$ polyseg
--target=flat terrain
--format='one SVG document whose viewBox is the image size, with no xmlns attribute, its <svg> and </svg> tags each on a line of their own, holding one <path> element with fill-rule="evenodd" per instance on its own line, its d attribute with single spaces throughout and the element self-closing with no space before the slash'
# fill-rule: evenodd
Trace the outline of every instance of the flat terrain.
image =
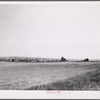
<svg viewBox="0 0 100 100">
<path fill-rule="evenodd" d="M 98 70 L 99 70 L 100 64 L 100 62 L 63 62 L 47 63 L 30 63 L 8 62 L 0 62 L 0 90 L 13 90 L 30 89 L 32 87 L 34 87 L 40 85 L 45 85 L 53 83 L 58 81 L 62 81 L 68 79 L 69 79 L 76 76 L 82 75 L 86 73 L 91 72 Z"/>
</svg>

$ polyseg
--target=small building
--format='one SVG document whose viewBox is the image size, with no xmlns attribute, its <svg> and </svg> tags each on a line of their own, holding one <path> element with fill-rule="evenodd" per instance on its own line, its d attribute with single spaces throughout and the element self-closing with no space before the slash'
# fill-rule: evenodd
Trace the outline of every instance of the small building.
<svg viewBox="0 0 100 100">
<path fill-rule="evenodd" d="M 85 61 L 83 62 L 88 62 L 90 60 L 87 58 L 83 60 Z"/>
</svg>

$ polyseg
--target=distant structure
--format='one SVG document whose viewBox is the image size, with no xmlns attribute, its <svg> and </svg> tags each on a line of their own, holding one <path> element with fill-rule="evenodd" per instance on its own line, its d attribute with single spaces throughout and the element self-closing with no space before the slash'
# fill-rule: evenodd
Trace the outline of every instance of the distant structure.
<svg viewBox="0 0 100 100">
<path fill-rule="evenodd" d="M 62 56 L 60 62 L 65 62 L 67 60 L 63 57 Z"/>
<path fill-rule="evenodd" d="M 85 61 L 83 62 L 88 62 L 90 60 L 87 58 L 83 60 Z"/>
</svg>

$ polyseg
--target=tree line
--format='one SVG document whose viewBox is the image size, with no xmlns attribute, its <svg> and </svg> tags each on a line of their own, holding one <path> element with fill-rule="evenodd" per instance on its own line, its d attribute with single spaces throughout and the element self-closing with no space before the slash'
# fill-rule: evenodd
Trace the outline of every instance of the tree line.
<svg viewBox="0 0 100 100">
<path fill-rule="evenodd" d="M 34 62 L 32 63 L 41 62 L 64 62 L 69 61 L 65 59 L 67 58 L 61 57 L 61 59 L 52 59 L 54 60 L 48 59 L 42 59 L 36 58 L 38 59 L 28 58 L 20 58 L 22 57 L 16 58 L 11 58 L 7 57 L 9 58 L 5 57 L 6 58 L 0 58 L 0 61 L 3 62 Z M 81 61 L 84 62 L 82 61 L 87 62 L 90 60 L 87 58 L 83 60 Z"/>
</svg>

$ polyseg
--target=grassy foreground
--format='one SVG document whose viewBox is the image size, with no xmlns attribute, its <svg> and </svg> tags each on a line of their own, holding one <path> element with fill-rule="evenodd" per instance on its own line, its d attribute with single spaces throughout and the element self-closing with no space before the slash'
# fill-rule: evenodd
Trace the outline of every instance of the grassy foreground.
<svg viewBox="0 0 100 100">
<path fill-rule="evenodd" d="M 59 81 L 52 83 L 42 85 L 34 86 L 30 88 L 26 89 L 27 90 L 100 90 L 100 70 L 95 71 L 89 72 L 88 73 L 74 77 L 61 81 Z"/>
</svg>

